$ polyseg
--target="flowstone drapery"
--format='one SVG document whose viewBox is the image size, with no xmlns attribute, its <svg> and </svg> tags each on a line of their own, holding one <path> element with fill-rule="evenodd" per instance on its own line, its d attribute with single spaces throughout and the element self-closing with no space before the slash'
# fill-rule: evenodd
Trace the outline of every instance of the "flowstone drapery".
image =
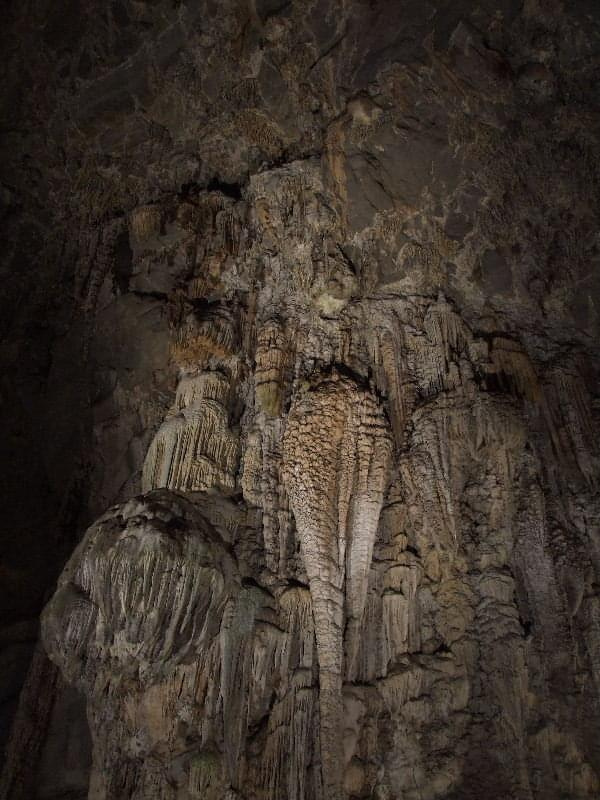
<svg viewBox="0 0 600 800">
<path fill-rule="evenodd" d="M 600 794 L 600 568 L 599 353 L 600 13 L 595 3 L 551 0 L 376 0 L 252 0 L 28 4 L 31 32 L 6 10 L 7 75 L 20 75 L 6 106 L 22 108 L 0 136 L 11 152 L 0 186 L 0 214 L 10 242 L 0 253 L 7 297 L 2 313 L 4 478 L 6 501 L 0 582 L 9 586 L 0 630 L 10 656 L 0 658 L 0 740 L 14 715 L 0 795 L 15 800 L 318 800 L 595 800 Z M 40 609 L 49 597 L 39 644 L 17 705 Z"/>
<path fill-rule="evenodd" d="M 178 383 L 173 401 L 148 448 L 142 471 L 142 496 L 112 510 L 88 530 L 44 616 L 44 642 L 66 677 L 85 690 L 94 745 L 93 796 L 99 800 L 135 798 L 243 798 L 247 800 L 459 797 L 461 781 L 483 792 L 490 779 L 471 767 L 488 749 L 512 756 L 510 770 L 502 757 L 493 770 L 512 797 L 530 800 L 533 771 L 558 752 L 574 766 L 559 779 L 587 799 L 597 790 L 593 758 L 578 743 L 572 706 L 557 707 L 555 722 L 542 722 L 546 694 L 565 669 L 575 692 L 577 670 L 554 643 L 564 641 L 591 665 L 597 633 L 593 572 L 585 551 L 581 513 L 569 496 L 593 508 L 597 459 L 591 439 L 591 400 L 576 361 L 568 358 L 540 374 L 524 344 L 513 336 L 476 331 L 446 294 L 406 296 L 392 286 L 374 293 L 356 278 L 344 246 L 319 162 L 311 159 L 260 174 L 238 201 L 210 191 L 198 201 L 216 220 L 204 230 L 203 257 L 178 291 L 171 314 L 171 347 Z M 526 677 L 545 663 L 548 684 Z M 581 688 L 594 712 L 592 682 Z M 535 721 L 547 730 L 545 738 L 529 732 Z M 388 218 L 381 237 L 395 230 Z M 219 248 L 221 273 L 212 266 Z"/>
</svg>

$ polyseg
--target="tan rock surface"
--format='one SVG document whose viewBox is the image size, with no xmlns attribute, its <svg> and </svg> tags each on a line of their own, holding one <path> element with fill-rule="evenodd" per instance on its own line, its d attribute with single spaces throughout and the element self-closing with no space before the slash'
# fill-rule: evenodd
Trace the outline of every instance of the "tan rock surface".
<svg viewBox="0 0 600 800">
<path fill-rule="evenodd" d="M 596 2 L 446 0 L 321 0 L 57 2 L 7 5 L 0 31 L 5 57 L 0 213 L 7 240 L 0 253 L 1 296 L 3 536 L 0 553 L 0 739 L 7 746 L 1 800 L 503 800 L 596 800 L 600 795 L 600 556 L 599 352 L 600 14 Z"/>
</svg>

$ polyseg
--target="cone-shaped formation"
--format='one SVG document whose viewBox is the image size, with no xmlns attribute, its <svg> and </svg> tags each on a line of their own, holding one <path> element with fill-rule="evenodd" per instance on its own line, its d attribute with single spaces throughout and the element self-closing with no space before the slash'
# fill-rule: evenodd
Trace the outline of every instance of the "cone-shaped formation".
<svg viewBox="0 0 600 800">
<path fill-rule="evenodd" d="M 312 597 L 319 662 L 322 767 L 325 797 L 340 797 L 342 760 L 340 731 L 344 664 L 344 629 L 347 624 L 347 670 L 350 674 L 357 649 L 357 631 L 365 605 L 369 568 L 388 476 L 391 453 L 391 438 L 386 419 L 374 395 L 347 378 L 334 374 L 309 391 L 296 397 L 291 409 L 284 438 L 283 477 L 294 514 Z"/>
<path fill-rule="evenodd" d="M 260 329 L 257 336 L 256 367 L 255 373 L 256 397 L 260 408 L 270 416 L 276 416 L 281 412 L 282 398 L 282 388 L 286 356 L 287 344 L 284 332 L 278 320 L 268 320 Z"/>
</svg>

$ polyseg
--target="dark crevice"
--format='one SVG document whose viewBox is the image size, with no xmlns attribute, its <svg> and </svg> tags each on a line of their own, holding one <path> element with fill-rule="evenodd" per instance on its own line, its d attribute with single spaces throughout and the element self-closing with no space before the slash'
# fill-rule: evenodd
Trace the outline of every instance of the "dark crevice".
<svg viewBox="0 0 600 800">
<path fill-rule="evenodd" d="M 113 273 L 116 286 L 119 292 L 124 295 L 128 290 L 133 268 L 133 253 L 130 246 L 129 239 L 129 235 L 127 231 L 123 231 L 118 236 L 115 243 L 114 252 Z"/>
<path fill-rule="evenodd" d="M 219 180 L 217 177 L 214 177 L 207 186 L 207 191 L 219 192 L 228 197 L 237 201 L 242 200 L 242 186 L 238 183 L 230 183 Z"/>
<path fill-rule="evenodd" d="M 250 588 L 256 588 L 268 595 L 272 597 L 272 593 L 266 588 L 259 583 L 256 579 L 251 576 L 244 576 L 241 580 L 243 588 L 249 589 Z"/>
<path fill-rule="evenodd" d="M 149 291 L 133 290 L 129 293 L 135 296 L 146 299 L 154 299 L 165 303 L 168 299 L 168 295 L 165 293 L 157 291 Z"/>
<path fill-rule="evenodd" d="M 308 584 L 294 578 L 288 579 L 286 588 L 296 588 L 309 589 Z"/>
</svg>

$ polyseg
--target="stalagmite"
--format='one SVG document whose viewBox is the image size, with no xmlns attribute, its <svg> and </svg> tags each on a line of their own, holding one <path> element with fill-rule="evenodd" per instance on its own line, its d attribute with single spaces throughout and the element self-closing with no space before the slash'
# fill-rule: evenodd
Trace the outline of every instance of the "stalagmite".
<svg viewBox="0 0 600 800">
<path fill-rule="evenodd" d="M 391 439 L 386 420 L 373 394 L 335 372 L 295 398 L 289 416 L 283 444 L 283 477 L 295 517 L 312 598 L 319 662 L 321 755 L 325 795 L 331 799 L 341 797 L 341 690 L 344 673 L 344 626 L 348 624 L 346 671 L 351 674 L 357 649 L 359 627 L 365 604 L 369 568 L 390 465 Z"/>
<path fill-rule="evenodd" d="M 153 683 L 172 670 L 200 647 L 207 648 L 218 633 L 228 593 L 233 590 L 235 566 L 215 531 L 193 505 L 166 492 L 157 492 L 142 499 L 135 499 L 108 512 L 89 530 L 64 571 L 57 592 L 45 611 L 43 623 L 44 639 L 48 651 L 69 677 L 90 693 L 113 673 L 121 673 L 146 683 Z"/>
</svg>

